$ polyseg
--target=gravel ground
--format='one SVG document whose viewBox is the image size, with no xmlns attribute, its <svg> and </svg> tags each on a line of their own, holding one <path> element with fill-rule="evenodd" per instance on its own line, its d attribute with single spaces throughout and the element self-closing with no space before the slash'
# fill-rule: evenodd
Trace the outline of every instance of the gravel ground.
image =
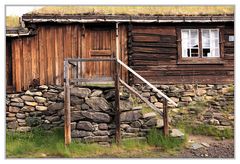
<svg viewBox="0 0 240 164">
<path fill-rule="evenodd" d="M 177 158 L 234 158 L 234 141 L 233 139 L 229 140 L 224 140 L 218 141 L 220 140 L 214 140 L 213 138 L 204 136 L 192 136 L 191 135 L 190 140 L 195 142 L 196 143 L 200 143 L 200 144 L 204 142 L 209 144 L 209 147 L 204 146 L 201 148 L 196 149 L 188 148 L 185 149 L 178 154 L 177 153 Z"/>
</svg>

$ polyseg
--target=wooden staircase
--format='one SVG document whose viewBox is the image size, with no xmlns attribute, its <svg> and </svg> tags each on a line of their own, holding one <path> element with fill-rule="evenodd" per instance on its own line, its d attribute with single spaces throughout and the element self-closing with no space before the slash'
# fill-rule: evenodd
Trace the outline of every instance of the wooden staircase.
<svg viewBox="0 0 240 164">
<path fill-rule="evenodd" d="M 115 106 L 116 110 L 115 116 L 116 132 L 115 139 L 117 143 L 120 143 L 121 136 L 120 135 L 120 113 L 121 113 L 119 104 L 120 100 L 119 89 L 119 85 L 120 83 L 125 87 L 132 93 L 138 97 L 144 102 L 152 109 L 163 117 L 164 127 L 164 134 L 168 136 L 168 121 L 167 100 L 175 106 L 177 106 L 177 104 L 148 81 L 120 60 L 115 58 L 79 58 L 75 59 L 65 59 L 64 62 L 64 101 L 65 125 L 64 127 L 65 131 L 65 145 L 71 144 L 71 120 L 70 115 L 71 117 L 70 110 L 70 84 L 73 83 L 76 85 L 80 85 L 85 83 L 91 84 L 88 82 L 95 83 L 100 83 L 107 82 L 105 81 L 114 83 L 116 91 L 115 92 Z M 140 94 L 133 88 L 126 83 L 120 78 L 119 71 L 120 67 L 127 69 L 131 73 L 142 81 L 163 97 L 163 111 L 162 111 L 144 97 Z M 87 79 L 83 77 L 79 76 L 79 70 L 83 62 L 89 62 L 87 61 L 96 62 L 107 61 L 114 65 L 114 72 L 113 77 L 108 78 L 104 77 L 100 77 L 93 79 Z M 70 79 L 70 66 L 71 64 L 72 74 L 73 74 Z"/>
</svg>

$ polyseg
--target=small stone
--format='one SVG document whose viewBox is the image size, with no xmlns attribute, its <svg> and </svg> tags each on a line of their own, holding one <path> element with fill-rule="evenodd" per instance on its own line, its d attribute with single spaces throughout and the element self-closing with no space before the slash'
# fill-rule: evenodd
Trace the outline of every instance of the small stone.
<svg viewBox="0 0 240 164">
<path fill-rule="evenodd" d="M 58 116 L 46 116 L 45 119 L 51 122 L 59 121 L 60 119 L 60 117 Z"/>
<path fill-rule="evenodd" d="M 107 136 L 87 136 L 89 137 L 84 137 L 84 141 L 87 142 L 109 142 L 109 137 Z"/>
<path fill-rule="evenodd" d="M 220 124 L 224 126 L 230 126 L 231 124 L 231 122 L 227 121 L 221 121 Z"/>
<path fill-rule="evenodd" d="M 89 131 L 94 131 L 94 127 L 90 122 L 86 121 L 80 121 L 77 125 L 77 129 Z"/>
<path fill-rule="evenodd" d="M 82 115 L 82 112 L 80 111 L 72 111 L 71 114 L 71 121 L 78 121 L 84 119 L 82 118 L 86 118 Z"/>
<path fill-rule="evenodd" d="M 167 90 L 169 89 L 169 86 L 167 85 L 160 85 L 160 89 Z"/>
<path fill-rule="evenodd" d="M 31 106 L 37 106 L 39 104 L 35 102 L 33 102 L 25 101 L 25 104 Z"/>
<path fill-rule="evenodd" d="M 133 109 L 131 110 L 141 110 L 142 108 L 142 106 L 136 106 L 131 108 Z"/>
<path fill-rule="evenodd" d="M 221 123 L 216 119 L 210 119 L 209 122 L 209 124 L 214 125 L 219 125 Z"/>
<path fill-rule="evenodd" d="M 179 98 L 175 97 L 171 97 L 169 98 L 175 102 L 175 103 L 179 102 Z"/>
<path fill-rule="evenodd" d="M 19 112 L 20 108 L 12 106 L 9 106 L 9 112 L 11 112 L 15 113 Z"/>
<path fill-rule="evenodd" d="M 197 143 L 193 143 L 190 148 L 191 149 L 196 150 L 204 147 L 202 146 L 204 145 Z"/>
<path fill-rule="evenodd" d="M 155 118 L 151 118 L 151 119 L 145 122 L 144 125 L 145 125 L 149 127 L 156 126 L 157 124 L 157 119 Z"/>
<path fill-rule="evenodd" d="M 15 98 L 19 97 L 20 94 L 7 94 L 7 97 L 10 98 Z"/>
<path fill-rule="evenodd" d="M 180 131 L 181 130 L 176 129 L 172 129 L 170 135 L 172 137 L 178 137 L 182 138 L 184 135 L 185 134 Z"/>
<path fill-rule="evenodd" d="M 131 126 L 134 128 L 140 128 L 142 125 L 140 121 L 133 121 L 135 122 L 131 123 Z"/>
<path fill-rule="evenodd" d="M 43 89 L 48 89 L 48 86 L 44 85 L 40 85 L 39 88 L 40 89 L 45 90 Z"/>
<path fill-rule="evenodd" d="M 71 106 L 80 105 L 84 102 L 84 100 L 79 98 L 80 97 L 75 96 L 71 96 L 70 99 Z"/>
<path fill-rule="evenodd" d="M 157 102 L 153 104 L 158 108 L 163 108 L 163 104 L 159 102 Z"/>
<path fill-rule="evenodd" d="M 25 106 L 24 105 L 24 103 L 20 103 L 12 102 L 11 101 L 10 106 L 21 107 Z"/>
<path fill-rule="evenodd" d="M 151 96 L 150 98 L 150 102 L 154 103 L 158 101 L 156 97 L 155 96 Z"/>
<path fill-rule="evenodd" d="M 59 91 L 54 89 L 50 89 L 49 91 L 48 89 L 48 92 L 55 93 L 59 93 Z"/>
<path fill-rule="evenodd" d="M 90 108 L 87 104 L 83 103 L 81 106 L 81 110 L 89 110 Z"/>
<path fill-rule="evenodd" d="M 48 106 L 48 110 L 60 110 L 64 108 L 64 104 L 62 103 L 54 103 Z"/>
<path fill-rule="evenodd" d="M 126 132 L 129 133 L 136 133 L 140 131 L 140 129 L 138 128 L 134 128 L 130 127 L 126 129 Z"/>
<path fill-rule="evenodd" d="M 149 92 L 145 92 L 141 94 L 143 97 L 147 97 L 147 98 L 151 96 Z"/>
<path fill-rule="evenodd" d="M 144 120 L 145 119 L 149 119 L 155 117 L 156 117 L 156 113 L 152 112 L 144 114 L 143 115 Z"/>
<path fill-rule="evenodd" d="M 156 127 L 158 128 L 162 128 L 164 125 L 163 119 L 157 119 L 157 123 Z"/>
<path fill-rule="evenodd" d="M 25 119 L 17 119 L 18 123 L 26 123 Z"/>
<path fill-rule="evenodd" d="M 57 99 L 58 94 L 56 93 L 48 92 L 44 92 L 43 97 L 50 99 L 53 101 Z"/>
<path fill-rule="evenodd" d="M 86 99 L 86 104 L 90 107 L 95 111 L 102 111 L 100 110 L 105 111 L 110 110 L 110 104 L 102 97 L 92 97 L 88 99 Z"/>
<path fill-rule="evenodd" d="M 204 96 L 202 95 L 206 94 L 206 89 L 200 88 L 198 88 L 196 92 L 197 96 Z"/>
<path fill-rule="evenodd" d="M 21 108 L 21 111 L 26 112 L 30 112 L 35 111 L 35 108 L 31 106 L 23 106 L 25 107 Z"/>
<path fill-rule="evenodd" d="M 17 131 L 22 132 L 27 132 L 31 130 L 31 127 L 19 127 L 18 126 Z"/>
<path fill-rule="evenodd" d="M 27 95 L 34 96 L 42 96 L 42 92 L 32 92 L 28 90 L 24 93 Z"/>
<path fill-rule="evenodd" d="M 115 90 L 111 90 L 109 91 L 104 95 L 105 99 L 110 100 L 114 98 L 115 98 Z"/>
<path fill-rule="evenodd" d="M 142 113 L 141 113 L 138 111 L 128 111 L 130 112 L 125 112 L 121 113 L 121 114 L 120 118 L 122 122 L 130 122 L 135 121 L 141 118 L 142 118 Z"/>
<path fill-rule="evenodd" d="M 36 110 L 41 111 L 46 111 L 47 109 L 47 107 L 43 106 L 36 106 Z"/>
<path fill-rule="evenodd" d="M 225 94 L 229 92 L 229 88 L 222 88 L 222 93 Z"/>
<path fill-rule="evenodd" d="M 12 102 L 23 103 L 23 100 L 20 98 L 12 98 L 11 100 Z"/>
<path fill-rule="evenodd" d="M 103 131 L 97 130 L 99 131 L 94 131 L 93 134 L 97 136 L 108 136 L 109 134 L 109 132 L 107 131 Z"/>
<path fill-rule="evenodd" d="M 105 123 L 101 123 L 98 125 L 98 129 L 101 130 L 107 130 L 108 129 L 108 125 Z"/>
<path fill-rule="evenodd" d="M 186 102 L 191 102 L 192 100 L 192 98 L 190 97 L 181 97 L 181 101 Z"/>
<path fill-rule="evenodd" d="M 71 134 L 72 136 L 72 138 L 82 138 L 87 136 L 91 136 L 92 134 L 92 132 L 82 131 L 77 130 L 73 130 Z"/>
<path fill-rule="evenodd" d="M 88 97 L 91 92 L 91 90 L 87 88 L 81 88 L 76 87 L 69 89 L 71 90 L 70 93 L 71 95 L 76 96 L 82 98 Z"/>
<path fill-rule="evenodd" d="M 14 113 L 8 113 L 7 116 L 10 117 L 15 117 L 17 115 Z"/>
<path fill-rule="evenodd" d="M 31 96 L 24 95 L 20 97 L 25 101 L 34 101 L 34 98 Z"/>
<path fill-rule="evenodd" d="M 185 97 L 190 96 L 195 96 L 195 93 L 194 92 L 186 91 L 188 92 L 183 92 L 183 95 L 184 97 L 187 96 Z"/>
<path fill-rule="evenodd" d="M 201 143 L 201 144 L 206 147 L 209 148 L 210 146 L 208 143 L 204 142 Z"/>
<path fill-rule="evenodd" d="M 119 126 L 123 129 L 126 129 L 130 127 L 130 125 L 128 124 L 122 124 Z"/>
<path fill-rule="evenodd" d="M 7 117 L 6 120 L 6 121 L 10 122 L 8 121 L 15 121 L 16 119 L 16 117 Z"/>
<path fill-rule="evenodd" d="M 58 97 L 63 100 L 64 98 L 64 91 L 63 91 L 59 93 Z"/>
<path fill-rule="evenodd" d="M 98 97 L 104 92 L 101 90 L 96 90 L 89 96 L 92 97 Z"/>
<path fill-rule="evenodd" d="M 124 100 L 126 101 L 120 100 L 120 109 L 123 113 L 123 111 L 128 111 L 132 109 L 133 103 L 130 101 L 128 101 Z"/>
<path fill-rule="evenodd" d="M 8 128 L 11 129 L 16 129 L 18 126 L 18 122 L 16 121 L 11 121 L 13 122 L 8 122 L 7 125 Z"/>
<path fill-rule="evenodd" d="M 35 96 L 34 99 L 39 103 L 45 103 L 46 102 L 46 98 L 37 96 Z"/>
<path fill-rule="evenodd" d="M 209 101 L 209 100 L 213 100 L 215 98 L 211 96 L 206 96 L 205 99 Z"/>
<path fill-rule="evenodd" d="M 16 117 L 21 119 L 25 118 L 25 114 L 19 113 L 18 114 L 17 112 Z"/>
</svg>

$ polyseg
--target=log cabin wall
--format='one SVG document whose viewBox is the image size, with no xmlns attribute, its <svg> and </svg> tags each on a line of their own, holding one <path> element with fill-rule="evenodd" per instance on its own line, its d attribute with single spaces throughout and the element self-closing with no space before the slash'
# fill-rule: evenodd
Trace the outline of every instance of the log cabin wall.
<svg viewBox="0 0 240 164">
<path fill-rule="evenodd" d="M 145 78 L 151 82 L 157 84 L 182 84 L 186 83 L 209 84 L 219 84 L 232 83 L 234 80 L 234 41 L 229 41 L 229 36 L 234 35 L 234 27 L 233 23 L 224 25 L 220 24 L 214 25 L 208 24 L 199 26 L 211 27 L 220 26 L 221 28 L 220 35 L 223 39 L 221 41 L 224 45 L 221 51 L 223 51 L 222 63 L 220 64 L 207 63 L 195 64 L 190 63 L 186 64 L 178 64 L 178 46 L 179 42 L 177 33 L 177 29 L 182 27 L 184 25 L 178 24 L 153 25 L 147 24 L 134 24 L 128 26 L 128 49 L 129 65 L 136 71 Z M 134 78 L 130 73 L 129 78 L 130 83 L 138 83 L 140 82 L 135 76 Z M 198 25 L 195 26 L 191 24 L 190 28 L 198 26 Z"/>
<path fill-rule="evenodd" d="M 83 24 L 37 24 L 37 34 L 34 36 L 20 37 L 12 39 L 12 54 L 13 76 L 12 74 L 13 82 L 13 86 L 15 87 L 15 91 L 18 92 L 26 90 L 33 84 L 34 79 L 38 79 L 35 82 L 39 81 L 40 85 L 44 84 L 49 85 L 54 84 L 59 85 L 63 85 L 63 64 L 64 58 L 77 58 L 86 57 L 86 54 L 89 54 L 88 44 L 87 44 L 89 33 L 90 26 L 95 26 L 94 24 L 84 27 Z M 126 28 L 123 24 L 119 26 L 120 50 L 120 59 L 127 64 L 127 34 Z M 112 30 L 113 32 L 111 42 L 115 44 L 115 31 L 115 24 L 109 26 L 114 28 Z M 121 74 L 122 78 L 126 80 L 128 76 L 126 70 L 121 70 Z M 115 46 L 111 49 L 115 56 Z M 105 71 L 104 69 L 101 71 Z"/>
</svg>

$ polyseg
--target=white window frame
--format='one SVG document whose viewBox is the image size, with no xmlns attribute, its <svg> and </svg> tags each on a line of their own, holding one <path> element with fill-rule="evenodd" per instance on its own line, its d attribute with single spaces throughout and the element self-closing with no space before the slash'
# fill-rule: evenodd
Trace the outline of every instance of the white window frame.
<svg viewBox="0 0 240 164">
<path fill-rule="evenodd" d="M 186 59 L 187 58 L 220 58 L 221 54 L 220 49 L 220 32 L 219 28 L 202 28 L 198 29 L 194 28 L 190 29 L 190 28 L 188 29 L 181 29 L 181 39 L 182 37 L 181 46 L 181 57 Z M 192 41 L 191 34 L 191 30 L 197 30 L 198 34 L 197 33 L 198 45 L 198 56 L 196 56 L 192 57 L 191 49 L 191 39 Z M 203 56 L 203 30 L 209 30 L 209 37 L 210 47 L 210 52 L 209 56 Z M 184 47 L 183 42 L 186 42 L 183 39 L 183 33 L 184 31 L 188 31 L 188 35 L 189 37 L 187 42 L 188 42 L 187 48 L 189 48 L 190 50 L 190 56 L 187 56 L 189 55 L 183 52 L 186 50 L 186 47 Z M 213 38 L 211 31 L 213 30 L 217 30 L 218 33 L 217 38 Z M 216 47 L 211 46 L 215 44 L 212 43 L 216 40 L 214 39 L 217 39 L 217 43 L 218 43 Z M 216 51 L 216 48 L 218 52 L 217 54 L 213 56 L 212 54 L 215 48 Z M 201 44 L 199 39 L 201 36 Z M 201 35 L 200 37 L 198 36 Z"/>
</svg>

